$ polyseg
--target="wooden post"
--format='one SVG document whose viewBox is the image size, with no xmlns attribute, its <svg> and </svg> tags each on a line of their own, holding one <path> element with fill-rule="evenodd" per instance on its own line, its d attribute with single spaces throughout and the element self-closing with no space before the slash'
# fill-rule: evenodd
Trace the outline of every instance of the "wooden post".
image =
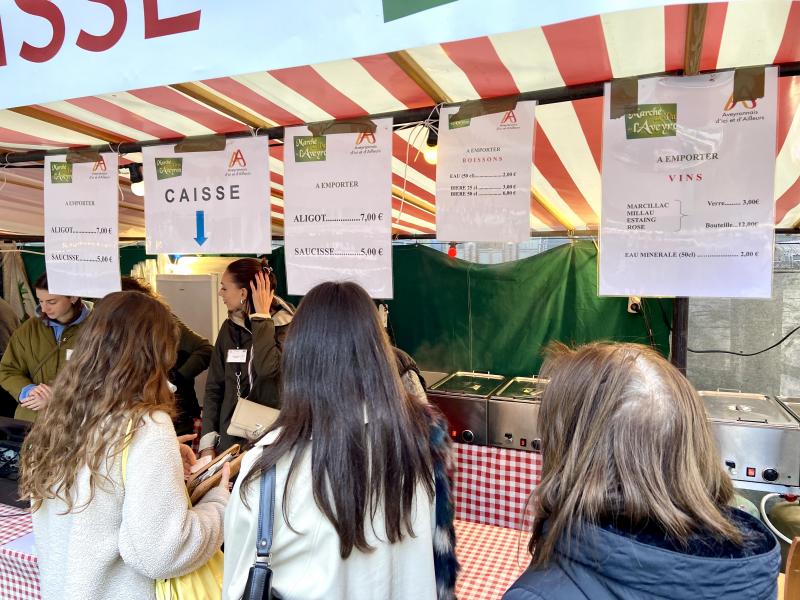
<svg viewBox="0 0 800 600">
<path fill-rule="evenodd" d="M 688 8 L 685 50 L 684 75 L 696 75 L 699 71 L 707 12 L 707 4 L 691 4 Z M 674 298 L 671 343 L 671 362 L 684 374 L 686 374 L 688 334 L 688 321 L 689 299 L 682 297 Z"/>
</svg>

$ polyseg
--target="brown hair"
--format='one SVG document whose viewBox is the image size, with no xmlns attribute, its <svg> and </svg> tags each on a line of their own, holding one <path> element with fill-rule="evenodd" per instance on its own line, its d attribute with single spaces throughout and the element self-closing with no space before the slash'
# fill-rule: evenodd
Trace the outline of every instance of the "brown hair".
<svg viewBox="0 0 800 600">
<path fill-rule="evenodd" d="M 743 536 L 724 514 L 724 508 L 734 495 L 731 481 L 721 466 L 702 402 L 688 380 L 662 356 L 648 347 L 632 344 L 593 343 L 572 350 L 560 344 L 551 346 L 541 375 L 549 378 L 539 414 L 543 459 L 542 478 L 531 499 L 534 507 L 534 526 L 529 548 L 536 566 L 548 564 L 558 543 L 581 538 L 584 526 L 619 520 L 655 524 L 676 541 L 686 543 L 692 533 L 700 530 L 741 545 Z"/>
<path fill-rule="evenodd" d="M 252 297 L 251 283 L 255 282 L 256 275 L 260 272 L 265 273 L 268 278 L 271 290 L 275 292 L 277 284 L 277 279 L 272 269 L 268 264 L 265 258 L 260 259 L 250 258 L 242 258 L 230 263 L 226 269 L 226 271 L 231 277 L 238 288 L 246 290 L 246 313 L 251 314 L 255 312 L 255 309 Z"/>
<path fill-rule="evenodd" d="M 158 297 L 157 293 L 152 288 L 145 280 L 128 276 L 121 276 L 121 291 L 134 291 L 139 292 L 154 298 Z"/>
<path fill-rule="evenodd" d="M 157 300 L 137 292 L 118 292 L 107 295 L 88 318 L 70 362 L 70 368 L 62 369 L 53 386 L 52 398 L 31 429 L 22 450 L 20 488 L 22 496 L 32 500 L 34 510 L 39 508 L 43 500 L 59 498 L 67 504 L 67 513 L 74 509 L 74 496 L 70 493 L 83 466 L 89 467 L 90 503 L 99 481 L 107 480 L 108 465 L 115 454 L 121 451 L 125 429 L 130 419 L 135 428 L 141 425 L 143 417 L 156 411 L 174 412 L 174 399 L 167 385 L 168 372 L 175 360 L 178 335 L 175 323 L 166 307 Z"/>
</svg>

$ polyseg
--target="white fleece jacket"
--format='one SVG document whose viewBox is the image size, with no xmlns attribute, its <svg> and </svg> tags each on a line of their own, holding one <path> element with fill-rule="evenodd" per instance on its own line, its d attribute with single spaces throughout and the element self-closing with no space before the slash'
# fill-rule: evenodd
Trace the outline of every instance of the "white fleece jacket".
<svg viewBox="0 0 800 600">
<path fill-rule="evenodd" d="M 109 465 L 108 475 L 112 482 L 96 488 L 95 496 L 83 510 L 66 514 L 63 501 L 47 500 L 33 516 L 34 535 L 39 564 L 43 600 L 83 600 L 87 599 L 148 600 L 155 598 L 155 579 L 167 578 L 191 572 L 209 560 L 222 543 L 224 514 L 229 495 L 227 490 L 214 489 L 207 494 L 200 503 L 190 509 L 186 497 L 182 464 L 175 432 L 169 415 L 160 412 L 145 420 L 145 425 L 135 432 L 129 451 L 124 489 L 122 483 L 120 454 Z M 76 505 L 81 508 L 88 498 L 88 469 L 84 468 L 79 474 L 74 490 Z"/>
</svg>

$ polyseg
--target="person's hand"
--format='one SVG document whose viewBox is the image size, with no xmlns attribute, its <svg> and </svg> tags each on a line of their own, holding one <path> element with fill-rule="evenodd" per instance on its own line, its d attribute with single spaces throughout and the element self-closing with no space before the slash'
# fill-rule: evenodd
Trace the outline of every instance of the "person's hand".
<svg viewBox="0 0 800 600">
<path fill-rule="evenodd" d="M 25 399 L 19 403 L 24 407 L 34 411 L 39 411 L 45 408 L 52 396 L 52 391 L 50 387 L 44 384 L 39 384 L 29 392 Z"/>
<path fill-rule="evenodd" d="M 228 491 L 230 490 L 230 463 L 226 462 L 223 466 L 221 472 L 222 474 L 220 482 L 218 486 L 221 489 Z"/>
<path fill-rule="evenodd" d="M 179 448 L 183 464 L 184 477 L 188 477 L 191 473 L 191 467 L 198 461 L 191 447 L 186 445 L 185 443 L 196 438 L 196 434 L 187 434 L 189 435 L 178 436 Z"/>
<path fill-rule="evenodd" d="M 200 457 L 210 456 L 213 460 L 216 456 L 216 451 L 212 448 L 208 448 L 200 452 Z"/>
<path fill-rule="evenodd" d="M 255 281 L 251 283 L 251 293 L 256 313 L 269 315 L 274 295 L 274 291 L 270 287 L 269 279 L 266 274 L 262 272 L 258 272 L 255 277 Z"/>
</svg>

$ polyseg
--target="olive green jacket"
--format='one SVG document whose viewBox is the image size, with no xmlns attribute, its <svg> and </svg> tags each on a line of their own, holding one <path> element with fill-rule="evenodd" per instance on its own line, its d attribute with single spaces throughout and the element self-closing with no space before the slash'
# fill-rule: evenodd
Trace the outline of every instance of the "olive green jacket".
<svg viewBox="0 0 800 600">
<path fill-rule="evenodd" d="M 52 385 L 59 371 L 67 363 L 67 353 L 72 350 L 78 333 L 86 319 L 77 324 L 67 327 L 63 332 L 60 341 L 55 339 L 54 330 L 39 318 L 29 318 L 14 332 L 0 361 L 0 384 L 14 399 L 18 400 L 23 389 L 30 384 L 43 384 Z M 36 419 L 37 412 L 18 405 L 14 418 L 32 421 Z"/>
</svg>

